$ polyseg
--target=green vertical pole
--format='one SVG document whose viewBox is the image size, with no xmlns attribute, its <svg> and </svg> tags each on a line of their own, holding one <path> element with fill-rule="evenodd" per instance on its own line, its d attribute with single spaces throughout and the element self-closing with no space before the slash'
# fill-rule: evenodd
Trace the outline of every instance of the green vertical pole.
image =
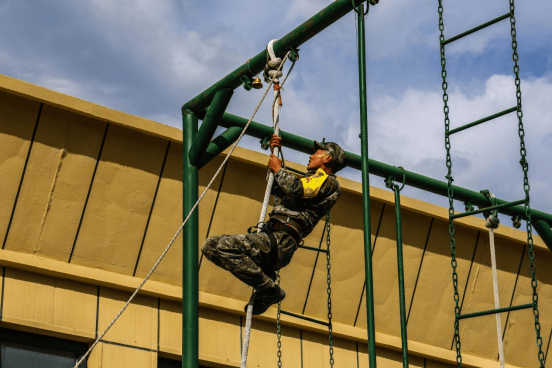
<svg viewBox="0 0 552 368">
<path fill-rule="evenodd" d="M 189 219 L 183 230 L 183 296 L 182 301 L 183 305 L 182 316 L 182 368 L 198 368 L 199 364 L 198 355 L 198 301 L 199 297 L 198 274 L 198 211 L 196 210 Z M 186 217 L 198 199 L 198 169 L 189 162 L 189 151 L 198 129 L 198 119 L 192 111 L 186 111 L 183 115 L 183 207 L 184 219 Z"/>
<path fill-rule="evenodd" d="M 361 151 L 362 173 L 363 213 L 365 260 L 366 298 L 367 320 L 368 339 L 369 351 L 369 368 L 376 368 L 375 326 L 374 309 L 372 266 L 371 241 L 370 210 L 369 175 L 368 138 L 367 100 L 366 85 L 366 55 L 365 44 L 364 5 L 362 4 L 356 9 L 359 11 L 358 20 L 358 47 L 359 81 L 360 112 L 361 124 Z"/>
<path fill-rule="evenodd" d="M 408 361 L 407 326 L 406 317 L 404 282 L 403 253 L 402 242 L 402 230 L 400 196 L 399 187 L 394 184 L 395 202 L 396 232 L 397 250 L 398 275 L 399 289 L 400 315 L 402 347 L 403 363 L 403 368 L 407 368 L 409 366 Z"/>
</svg>

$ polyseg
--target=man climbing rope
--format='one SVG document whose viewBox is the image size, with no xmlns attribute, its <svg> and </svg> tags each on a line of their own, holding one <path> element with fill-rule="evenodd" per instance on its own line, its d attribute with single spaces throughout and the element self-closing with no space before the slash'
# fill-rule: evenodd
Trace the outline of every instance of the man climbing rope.
<svg viewBox="0 0 552 368">
<path fill-rule="evenodd" d="M 314 141 L 315 154 L 311 155 L 307 167 L 307 174 L 301 179 L 283 169 L 281 161 L 275 155 L 271 154 L 268 164 L 269 169 L 274 173 L 274 183 L 271 192 L 278 200 L 269 216 L 269 221 L 249 229 L 249 233 L 241 235 L 221 235 L 208 238 L 201 249 L 205 257 L 221 268 L 229 271 L 240 280 L 255 289 L 256 295 L 253 310 L 254 315 L 262 314 L 272 305 L 284 299 L 286 294 L 276 283 L 276 271 L 289 264 L 295 251 L 305 237 L 310 234 L 320 219 L 327 214 L 336 202 L 340 194 L 340 186 L 335 176 L 337 172 L 346 166 L 347 158 L 344 151 L 338 144 L 330 142 L 321 143 Z M 272 135 L 269 148 L 281 147 L 282 138 Z M 250 230 L 260 228 L 260 232 Z"/>
</svg>

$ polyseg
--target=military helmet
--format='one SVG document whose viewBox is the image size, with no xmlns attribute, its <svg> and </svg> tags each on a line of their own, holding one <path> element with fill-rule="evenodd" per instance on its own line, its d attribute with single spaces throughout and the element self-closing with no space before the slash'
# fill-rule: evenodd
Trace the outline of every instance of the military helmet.
<svg viewBox="0 0 552 368">
<path fill-rule="evenodd" d="M 332 142 L 320 142 L 314 141 L 314 147 L 315 151 L 320 149 L 328 152 L 332 158 L 332 170 L 334 174 L 340 170 L 347 166 L 347 157 L 344 150 L 336 143 Z"/>
</svg>

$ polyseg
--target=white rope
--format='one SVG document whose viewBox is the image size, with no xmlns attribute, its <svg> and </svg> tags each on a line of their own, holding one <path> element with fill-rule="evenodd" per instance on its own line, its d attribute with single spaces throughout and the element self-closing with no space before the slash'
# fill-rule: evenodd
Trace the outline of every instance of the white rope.
<svg viewBox="0 0 552 368">
<path fill-rule="evenodd" d="M 492 213 L 487 220 L 486 225 L 489 229 L 490 248 L 491 258 L 492 271 L 493 285 L 494 301 L 495 309 L 499 309 L 500 307 L 498 287 L 497 276 L 497 270 L 495 253 L 495 249 L 494 234 L 493 227 L 497 227 L 499 224 L 494 224 L 491 220 Z M 504 358 L 504 353 L 501 320 L 500 313 L 495 313 L 496 322 L 497 336 L 499 355 L 500 367 L 503 368 L 505 367 Z M 491 192 L 490 197 L 495 197 Z"/>
<path fill-rule="evenodd" d="M 199 198 L 190 211 L 182 224 L 178 229 L 166 248 L 145 278 L 131 296 L 125 305 L 105 329 L 103 333 L 99 336 L 80 360 L 76 364 L 73 368 L 78 368 L 83 361 L 87 358 L 93 349 L 101 340 L 128 306 L 158 266 L 182 230 L 194 211 L 197 207 L 217 177 L 237 146 L 239 142 L 244 135 L 246 131 L 261 105 L 265 98 L 273 82 L 270 81 L 262 97 L 244 128 L 229 152 L 212 178 Z M 278 70 L 279 71 L 288 57 L 290 53 L 289 51 L 284 58 Z"/>
<path fill-rule="evenodd" d="M 273 49 L 273 45 L 276 40 L 271 40 L 267 47 L 268 54 L 270 59 L 265 68 L 265 81 L 279 85 L 279 78 L 282 74 L 281 69 L 283 65 L 290 53 L 289 51 L 283 60 L 276 57 Z M 247 311 L 245 328 L 244 341 L 242 349 L 241 363 L 240 368 L 246 368 L 247 362 L 248 352 L 253 311 L 253 306 L 255 299 L 255 291 L 253 291 L 247 307 Z M 293 63 L 281 84 L 279 89 L 274 89 L 274 96 L 272 110 L 274 134 L 279 136 L 279 121 L 280 107 L 279 102 L 281 89 L 293 67 Z M 263 223 L 265 220 L 272 186 L 274 179 L 274 174 L 270 169 L 262 207 L 258 223 Z M 274 149 L 274 155 L 277 156 L 279 150 L 277 146 Z M 261 231 L 260 227 L 257 232 Z"/>
<path fill-rule="evenodd" d="M 241 362 L 240 367 L 245 368 L 247 364 L 248 353 L 250 338 L 252 319 L 253 306 L 255 299 L 256 294 L 253 292 L 250 298 L 247 308 L 247 314 L 245 328 L 244 341 L 242 349 Z"/>
</svg>

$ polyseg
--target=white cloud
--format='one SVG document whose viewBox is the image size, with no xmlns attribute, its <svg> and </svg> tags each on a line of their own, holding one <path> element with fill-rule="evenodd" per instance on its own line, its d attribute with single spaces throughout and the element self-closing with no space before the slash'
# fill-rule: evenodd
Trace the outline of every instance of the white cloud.
<svg viewBox="0 0 552 368">
<path fill-rule="evenodd" d="M 442 180 L 446 174 L 444 140 L 444 120 L 442 96 L 441 92 L 426 92 L 409 89 L 401 96 L 384 95 L 373 100 L 371 104 L 370 123 L 370 157 L 375 159 Z M 522 185 L 522 173 L 519 163 L 519 141 L 516 115 L 513 113 L 458 133 L 451 136 L 454 183 L 474 190 L 489 189 L 501 197 L 512 200 L 523 198 Z M 549 97 L 552 93 L 552 76 L 522 81 L 524 124 L 526 133 L 525 142 L 527 147 L 533 198 L 538 198 L 537 208 L 552 212 L 552 200 L 546 189 L 552 181 L 552 175 L 549 169 L 549 159 L 552 155 L 552 116 L 549 106 Z M 516 105 L 514 80 L 512 76 L 494 75 L 486 81 L 485 89 L 481 95 L 466 95 L 457 90 L 449 93 L 451 129 L 509 108 Z"/>
<path fill-rule="evenodd" d="M 40 3 L 57 21 L 40 23 L 34 14 L 21 14 L 38 26 L 25 28 L 16 33 L 22 38 L 10 44 L 8 37 L 0 41 L 2 69 L 32 82 L 124 111 L 180 127 L 180 106 L 230 72 L 261 50 L 269 39 L 280 37 L 331 3 L 331 0 L 296 0 L 275 5 L 271 2 L 248 0 L 243 9 L 227 2 L 214 7 L 202 2 L 174 2 L 89 0 L 72 6 L 55 2 Z M 367 20 L 368 66 L 370 153 L 373 158 L 442 179 L 444 175 L 443 118 L 439 74 L 437 3 L 404 0 L 384 1 L 372 8 Z M 301 58 L 285 88 L 281 128 L 305 137 L 338 141 L 349 151 L 360 152 L 358 101 L 358 83 L 354 17 L 352 12 L 301 47 Z M 512 115 L 453 136 L 453 161 L 456 183 L 475 189 L 492 186 L 508 197 L 519 181 L 510 180 L 510 171 L 518 174 L 515 121 Z M 535 192 L 550 187 L 546 157 L 552 144 L 550 101 L 550 77 L 522 81 L 531 178 Z M 515 105 L 512 77 L 484 75 L 485 82 L 470 83 L 470 78 L 482 79 L 464 71 L 457 78 L 462 89 L 449 88 L 453 128 Z M 546 13 L 552 3 L 541 0 L 526 0 L 516 8 L 521 51 L 535 52 L 534 44 L 548 45 L 551 26 Z M 477 11 L 461 2 L 445 2 L 446 36 L 450 37 L 507 12 L 507 2 L 490 0 Z M 508 20 L 448 47 L 447 52 L 455 62 L 465 63 L 472 56 L 492 54 L 497 43 L 508 45 Z M 261 94 L 237 88 L 228 111 L 248 118 Z M 270 101 L 266 101 L 255 120 L 270 125 Z M 16 25 L 5 22 L 8 14 L 0 13 L 0 30 L 7 34 Z M 10 0 L 3 10 L 28 11 L 21 3 Z M 245 139 L 244 145 L 259 150 L 257 139 Z M 303 163 L 304 156 L 289 153 L 289 158 Z M 512 170 L 499 171 L 490 168 L 492 163 L 501 168 L 512 166 Z M 531 63 L 522 69 L 534 74 Z"/>
</svg>

